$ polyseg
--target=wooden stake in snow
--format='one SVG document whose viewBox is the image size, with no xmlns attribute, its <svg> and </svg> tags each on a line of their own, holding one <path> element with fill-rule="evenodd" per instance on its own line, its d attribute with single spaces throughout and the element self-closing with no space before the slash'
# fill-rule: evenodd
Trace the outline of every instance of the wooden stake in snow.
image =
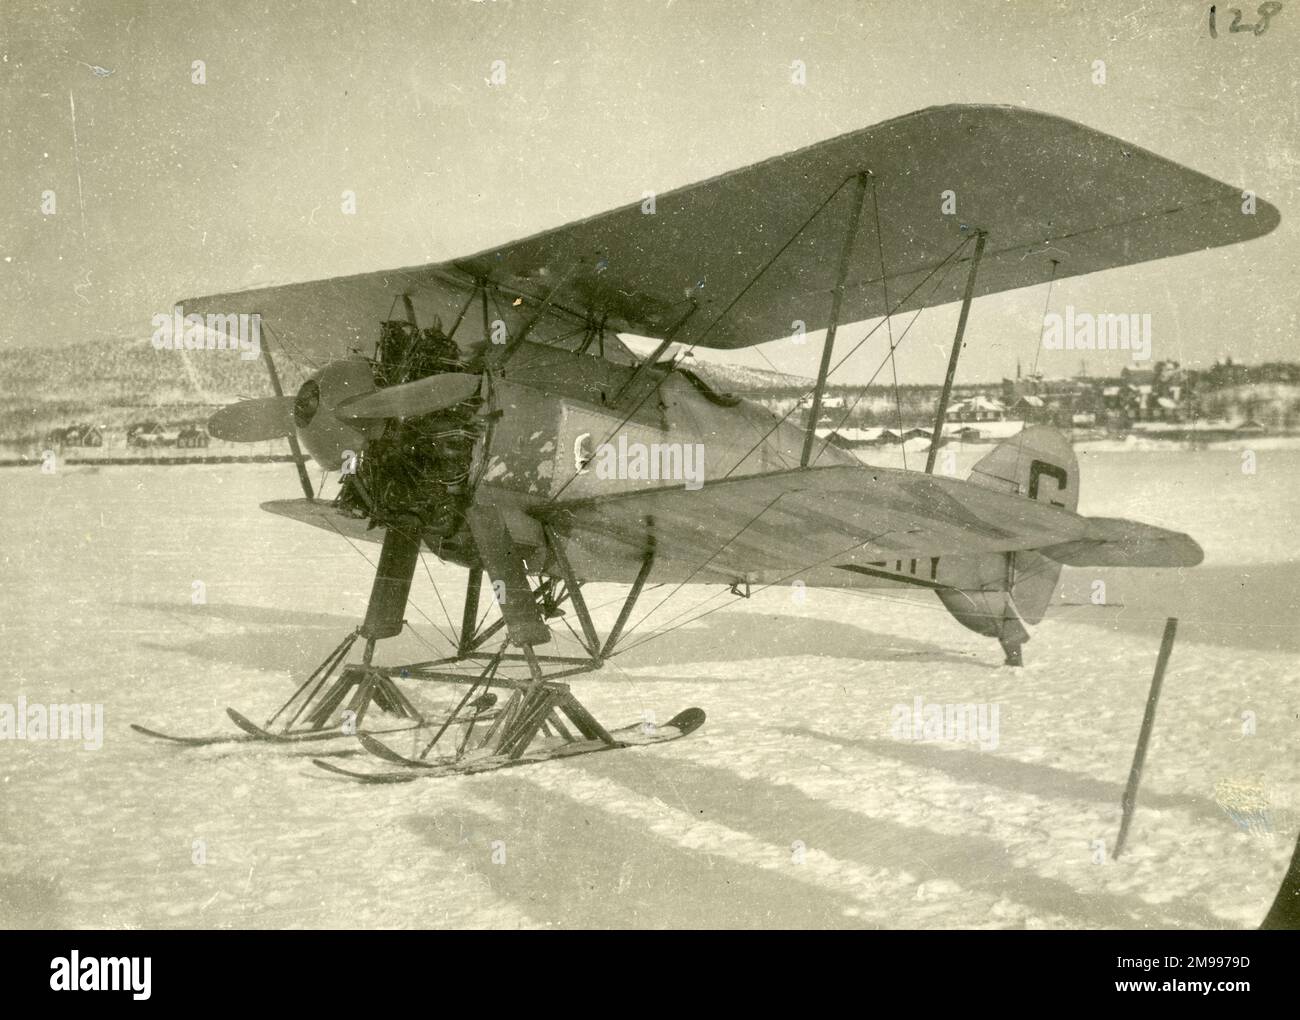
<svg viewBox="0 0 1300 1020">
<path fill-rule="evenodd" d="M 1122 820 L 1112 859 L 1118 859 L 1122 851 L 1134 811 L 1147 748 L 1153 726 L 1164 674 L 1170 657 L 1178 623 L 1177 618 L 1170 617 L 1166 621 L 1161 646 L 1150 689 L 1136 749 L 1127 784 L 1122 799 Z"/>
</svg>

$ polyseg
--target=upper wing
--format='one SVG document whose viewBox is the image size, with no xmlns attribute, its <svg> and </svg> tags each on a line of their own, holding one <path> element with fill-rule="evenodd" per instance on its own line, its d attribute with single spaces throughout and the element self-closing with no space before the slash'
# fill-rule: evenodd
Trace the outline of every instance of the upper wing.
<svg viewBox="0 0 1300 1020">
<path fill-rule="evenodd" d="M 625 581 L 651 546 L 656 560 L 652 578 L 659 581 L 731 582 L 742 578 L 771 583 L 820 568 L 924 557 L 967 555 L 1065 545 L 1088 536 L 1088 520 L 1064 509 L 949 478 L 897 470 L 848 466 L 831 466 L 740 477 L 709 483 L 697 490 L 674 487 L 551 504 L 529 511 L 563 536 L 577 575 L 586 581 Z"/>
<path fill-rule="evenodd" d="M 975 291 L 983 295 L 1246 240 L 1268 233 L 1280 221 L 1276 208 L 1258 200 L 1255 216 L 1241 215 L 1239 190 L 1111 136 L 1058 117 L 1010 107 L 948 106 L 923 110 L 660 195 L 650 216 L 639 202 L 450 262 L 187 300 L 186 312 L 261 312 L 292 350 L 337 354 L 375 334 L 375 324 L 391 314 L 396 296 L 409 293 L 421 313 L 453 318 L 476 277 L 490 278 L 501 290 L 505 312 L 518 318 L 551 290 L 556 324 L 604 316 L 613 330 L 659 336 L 694 300 L 700 307 L 677 339 L 715 348 L 738 348 L 789 335 L 797 319 L 812 331 L 826 326 L 839 255 L 855 189 L 841 186 L 856 173 L 872 171 L 889 296 L 898 303 L 977 228 L 989 233 Z M 859 228 L 858 252 L 845 292 L 844 322 L 879 317 L 885 309 L 872 206 Z M 965 274 L 956 270 L 919 289 L 899 310 L 959 300 Z M 941 215 L 940 195 L 953 191 L 958 215 Z"/>
</svg>

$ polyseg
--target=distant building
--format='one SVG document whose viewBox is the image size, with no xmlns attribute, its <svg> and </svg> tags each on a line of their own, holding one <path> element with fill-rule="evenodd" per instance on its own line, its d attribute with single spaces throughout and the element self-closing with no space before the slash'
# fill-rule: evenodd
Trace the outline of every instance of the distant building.
<svg viewBox="0 0 1300 1020">
<path fill-rule="evenodd" d="M 1042 397 L 1034 395 L 1022 395 L 1015 400 L 1011 407 L 1012 414 L 1026 422 L 1036 424 L 1050 421 L 1052 416 L 1046 400 Z"/>
<path fill-rule="evenodd" d="M 165 426 L 155 421 L 150 420 L 131 425 L 127 430 L 126 441 L 129 446 L 146 447 L 152 447 L 176 445 L 179 435 L 179 430 L 173 427 Z"/>
<path fill-rule="evenodd" d="M 209 444 L 209 436 L 205 428 L 197 426 L 187 426 L 178 433 L 176 445 L 180 448 L 206 448 Z"/>
<path fill-rule="evenodd" d="M 820 406 L 824 409 L 843 409 L 846 405 L 846 398 L 842 396 L 830 395 L 828 394 L 823 396 Z M 803 394 L 798 401 L 798 406 L 806 408 L 811 406 L 813 399 L 812 394 Z"/>
<path fill-rule="evenodd" d="M 951 404 L 945 414 L 945 422 L 971 422 L 1002 421 L 1006 419 L 1007 407 L 999 401 L 982 395 L 977 395 Z"/>
<path fill-rule="evenodd" d="M 931 431 L 918 427 L 914 427 L 899 433 L 890 429 L 881 429 L 874 443 L 878 445 L 896 445 L 920 438 L 928 439 L 931 435 Z"/>
<path fill-rule="evenodd" d="M 64 428 L 52 430 L 46 437 L 47 443 L 69 447 L 82 447 L 96 448 L 104 446 L 104 439 L 102 431 L 98 426 L 82 423 L 75 423 Z"/>
</svg>

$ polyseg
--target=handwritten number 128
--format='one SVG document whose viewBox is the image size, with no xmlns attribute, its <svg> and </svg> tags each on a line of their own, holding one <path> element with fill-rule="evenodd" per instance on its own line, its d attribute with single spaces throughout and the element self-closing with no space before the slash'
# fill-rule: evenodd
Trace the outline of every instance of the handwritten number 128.
<svg viewBox="0 0 1300 1020">
<path fill-rule="evenodd" d="M 1282 3 L 1271 0 L 1260 5 L 1257 10 L 1260 20 L 1256 25 L 1242 24 L 1242 10 L 1238 8 L 1232 8 L 1228 9 L 1234 16 L 1229 29 L 1230 33 L 1247 32 L 1253 32 L 1256 36 L 1261 35 L 1267 30 L 1271 18 L 1278 14 L 1282 8 Z M 1216 19 L 1216 6 L 1211 6 L 1209 13 L 1209 25 L 1211 38 L 1218 38 Z"/>
</svg>

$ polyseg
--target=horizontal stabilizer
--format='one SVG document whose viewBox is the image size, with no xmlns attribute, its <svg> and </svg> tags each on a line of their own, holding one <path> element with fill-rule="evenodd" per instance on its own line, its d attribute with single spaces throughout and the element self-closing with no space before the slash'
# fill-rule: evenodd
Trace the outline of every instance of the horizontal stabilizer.
<svg viewBox="0 0 1300 1020">
<path fill-rule="evenodd" d="M 1188 535 L 1125 519 L 1113 518 L 1086 518 L 1087 528 L 1082 538 L 1037 550 L 1043 555 L 1068 566 L 1129 567 L 1189 567 L 1201 564 L 1204 550 Z"/>
</svg>

